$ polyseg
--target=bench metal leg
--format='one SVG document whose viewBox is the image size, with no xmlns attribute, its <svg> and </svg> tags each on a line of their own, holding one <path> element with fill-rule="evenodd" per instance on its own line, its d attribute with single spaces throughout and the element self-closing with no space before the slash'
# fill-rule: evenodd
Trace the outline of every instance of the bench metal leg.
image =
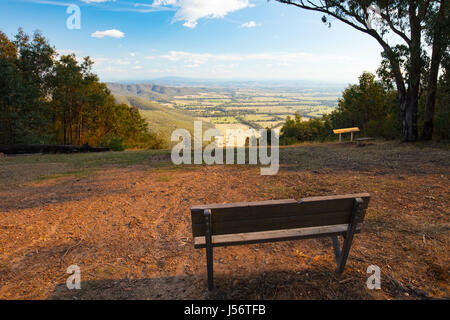
<svg viewBox="0 0 450 320">
<path fill-rule="evenodd" d="M 333 244 L 337 266 L 336 272 L 341 274 L 344 270 L 346 263 L 350 250 L 352 243 L 353 238 L 359 218 L 362 212 L 362 208 L 363 200 L 360 198 L 355 198 L 354 205 L 351 216 L 347 231 L 344 237 L 344 243 L 343 241 L 342 251 L 340 250 L 339 245 L 339 241 L 337 236 L 332 236 Z"/>
<path fill-rule="evenodd" d="M 341 255 L 340 248 L 340 246 L 339 241 L 337 236 L 332 236 L 333 245 L 335 257 L 336 264 L 339 264 L 339 260 Z"/>
<path fill-rule="evenodd" d="M 213 279 L 213 250 L 212 243 L 211 222 L 211 211 L 209 210 L 204 210 L 205 226 L 206 253 L 207 263 L 208 286 L 208 290 L 213 290 L 214 286 Z"/>
</svg>

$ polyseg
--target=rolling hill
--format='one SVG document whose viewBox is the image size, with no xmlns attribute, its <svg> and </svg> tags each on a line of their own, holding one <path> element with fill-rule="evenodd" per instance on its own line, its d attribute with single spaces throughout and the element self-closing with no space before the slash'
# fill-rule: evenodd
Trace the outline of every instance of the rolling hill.
<svg viewBox="0 0 450 320">
<path fill-rule="evenodd" d="M 186 129 L 193 133 L 193 129 L 194 121 L 198 119 L 186 111 L 181 111 L 146 99 L 142 97 L 134 96 L 127 96 L 116 94 L 113 95 L 118 103 L 123 103 L 138 108 L 140 112 L 147 120 L 149 122 L 149 126 L 152 131 L 161 134 L 170 146 L 170 137 L 173 131 L 179 128 Z M 203 130 L 208 129 L 213 127 L 212 123 L 203 122 Z"/>
<path fill-rule="evenodd" d="M 201 91 L 205 91 L 206 89 L 199 88 L 181 87 L 173 87 L 163 86 L 155 84 L 145 83 L 133 84 L 111 83 L 106 83 L 108 88 L 112 94 L 116 95 L 129 96 L 137 96 L 146 99 L 150 101 L 154 101 L 162 103 L 166 103 L 170 102 L 173 97 L 194 94 L 196 94 Z"/>
</svg>

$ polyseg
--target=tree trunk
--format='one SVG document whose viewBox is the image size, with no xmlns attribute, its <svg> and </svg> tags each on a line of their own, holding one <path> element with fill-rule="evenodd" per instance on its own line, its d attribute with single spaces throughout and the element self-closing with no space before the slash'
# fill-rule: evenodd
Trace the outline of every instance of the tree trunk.
<svg viewBox="0 0 450 320">
<path fill-rule="evenodd" d="M 402 136 L 401 138 L 402 142 L 412 142 L 417 141 L 418 137 L 417 124 L 417 115 L 419 95 L 422 62 L 421 55 L 421 27 L 416 14 L 416 5 L 411 4 L 409 8 L 409 17 L 411 32 L 411 41 L 409 45 L 410 55 L 410 62 L 408 68 L 409 73 L 408 86 L 405 99 L 400 101 L 400 106 L 402 117 Z"/>
<path fill-rule="evenodd" d="M 63 143 L 66 144 L 66 110 L 64 106 L 63 115 Z"/>
<path fill-rule="evenodd" d="M 69 137 L 70 141 L 69 144 L 73 144 L 73 126 L 72 128 L 73 117 L 72 113 L 73 107 L 73 98 L 72 96 L 70 100 L 69 113 Z"/>
<path fill-rule="evenodd" d="M 433 122 L 434 118 L 437 88 L 439 68 L 442 56 L 442 52 L 446 45 L 446 35 L 444 35 L 445 31 L 445 25 L 448 18 L 446 3 L 446 1 L 442 1 L 438 16 L 435 22 L 433 33 L 433 40 L 431 62 L 428 80 L 426 103 L 424 115 L 424 123 L 423 130 L 421 134 L 421 140 L 431 140 L 433 135 L 433 130 L 434 126 Z"/>
<path fill-rule="evenodd" d="M 420 72 L 419 73 L 413 68 L 410 69 L 410 78 L 408 82 L 408 88 L 406 89 L 400 70 L 397 60 L 391 55 L 390 62 L 395 75 L 396 85 L 398 94 L 397 98 L 401 114 L 402 125 L 401 142 L 412 142 L 417 141 L 418 136 L 417 129 L 417 115 L 419 94 Z"/>
<path fill-rule="evenodd" d="M 434 61 L 432 61 L 432 65 L 431 67 L 426 100 L 426 104 L 424 114 L 424 118 L 423 129 L 421 135 L 421 140 L 431 140 L 433 135 L 434 124 L 433 122 L 434 118 L 436 97 L 437 89 L 437 82 L 439 66 L 439 63 L 436 63 L 437 67 L 434 67 L 433 64 Z"/>
<path fill-rule="evenodd" d="M 417 141 L 418 136 L 417 131 L 417 114 L 418 98 L 418 94 L 414 96 L 414 92 L 409 90 L 406 97 L 399 98 L 400 107 L 402 119 L 402 129 L 401 142 L 412 142 Z"/>
</svg>

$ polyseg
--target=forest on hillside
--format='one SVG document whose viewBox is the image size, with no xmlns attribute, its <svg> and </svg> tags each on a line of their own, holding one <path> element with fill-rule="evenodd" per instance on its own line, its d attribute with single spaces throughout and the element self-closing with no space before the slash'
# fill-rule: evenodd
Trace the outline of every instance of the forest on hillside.
<svg viewBox="0 0 450 320">
<path fill-rule="evenodd" d="M 121 103 L 117 103 L 104 83 L 100 82 L 98 76 L 92 72 L 93 61 L 88 57 L 79 60 L 74 54 L 58 56 L 56 51 L 40 33 L 36 32 L 31 36 L 20 30 L 11 40 L 0 31 L 0 111 L 2 118 L 0 125 L 0 144 L 69 144 L 82 145 L 86 143 L 92 146 L 107 146 L 117 150 L 128 148 L 160 148 L 164 142 L 156 133 L 150 131 L 148 123 L 141 115 L 137 108 Z"/>
</svg>

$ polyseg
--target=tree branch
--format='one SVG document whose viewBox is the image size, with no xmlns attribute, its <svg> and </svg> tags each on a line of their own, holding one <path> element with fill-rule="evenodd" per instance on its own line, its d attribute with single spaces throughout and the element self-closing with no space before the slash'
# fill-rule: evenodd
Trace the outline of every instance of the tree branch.
<svg viewBox="0 0 450 320">
<path fill-rule="evenodd" d="M 335 12 L 330 10 L 331 6 L 326 5 L 323 1 L 320 1 L 321 5 L 318 5 L 309 0 L 308 0 L 306 5 L 304 1 L 284 0 L 275 0 L 282 3 L 295 6 L 306 10 L 320 12 L 331 16 L 352 27 L 357 30 L 367 34 L 376 39 L 386 53 L 391 64 L 392 70 L 394 74 L 397 89 L 400 93 L 404 94 L 406 90 L 405 82 L 402 75 L 399 63 L 395 57 L 394 52 L 387 42 L 383 40 L 382 36 L 374 29 L 369 29 L 365 23 L 364 19 L 355 13 L 351 12 L 337 2 L 332 5 L 349 17 L 356 19 L 356 21 L 363 25 L 364 27 L 358 25 Z"/>
<path fill-rule="evenodd" d="M 395 27 L 390 17 L 388 12 L 388 8 L 386 8 L 386 12 L 384 15 L 384 13 L 380 11 L 380 14 L 383 19 L 387 22 L 391 30 L 398 35 L 409 45 L 411 44 L 411 41 L 409 37 L 403 32 L 402 32 Z"/>
</svg>

